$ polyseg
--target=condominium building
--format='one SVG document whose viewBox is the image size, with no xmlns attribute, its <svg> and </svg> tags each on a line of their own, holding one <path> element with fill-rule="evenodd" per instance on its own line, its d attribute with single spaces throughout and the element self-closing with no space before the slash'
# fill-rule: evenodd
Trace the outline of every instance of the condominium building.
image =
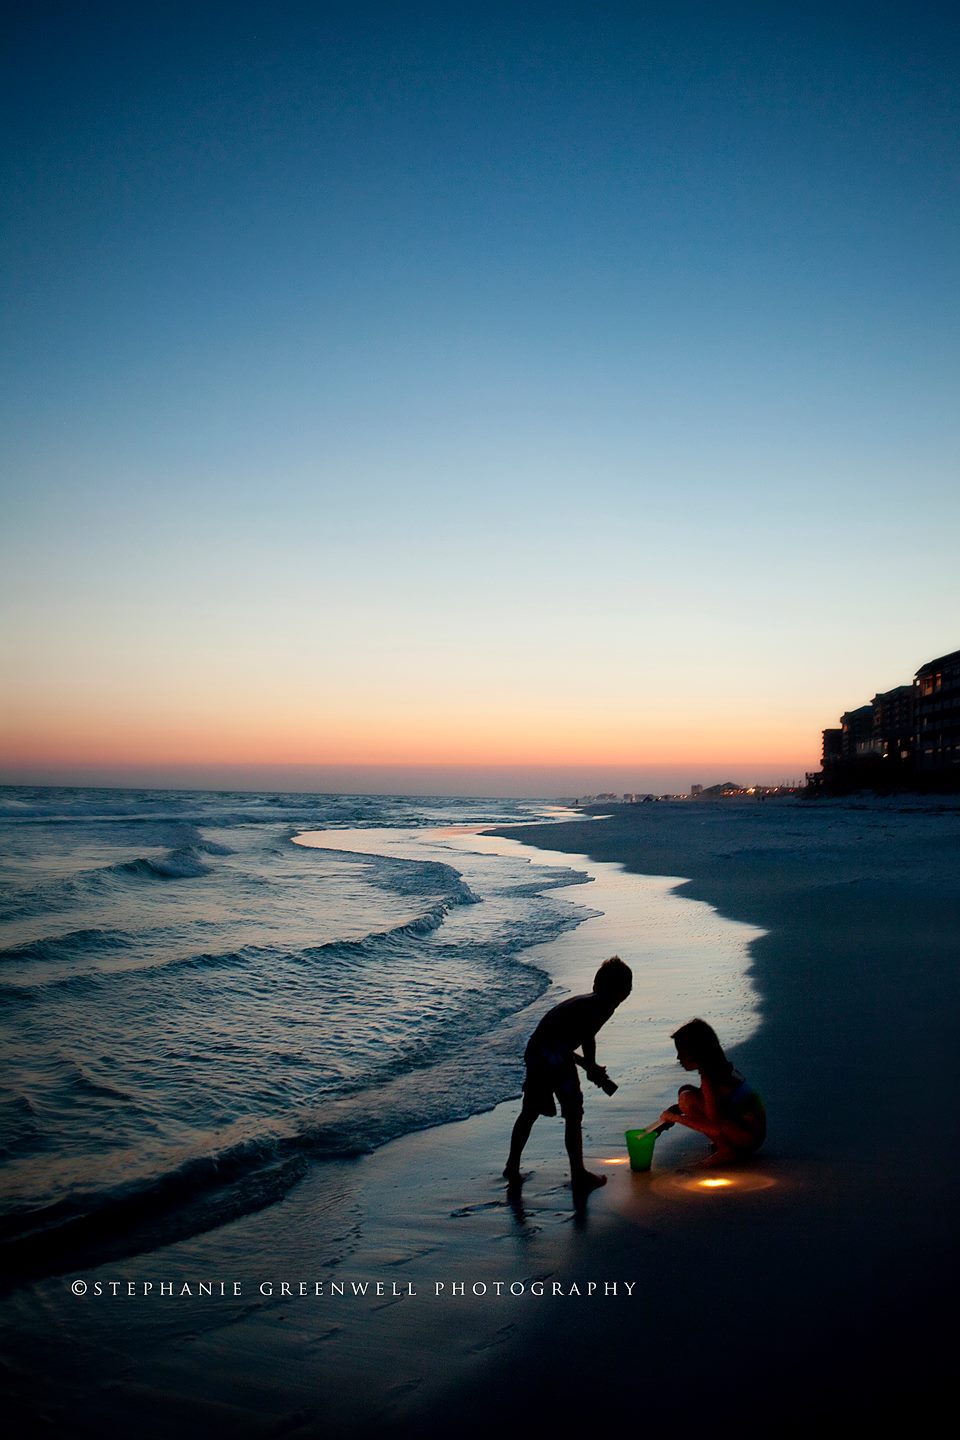
<svg viewBox="0 0 960 1440">
<path fill-rule="evenodd" d="M 917 670 L 913 688 L 916 708 L 916 758 L 918 771 L 944 771 L 960 766 L 960 650 L 927 662 Z"/>
</svg>

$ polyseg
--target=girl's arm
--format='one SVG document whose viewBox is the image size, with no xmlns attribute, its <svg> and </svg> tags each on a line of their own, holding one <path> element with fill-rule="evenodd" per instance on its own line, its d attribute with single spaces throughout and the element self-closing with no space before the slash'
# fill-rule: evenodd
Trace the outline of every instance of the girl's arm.
<svg viewBox="0 0 960 1440">
<path fill-rule="evenodd" d="M 719 1139 L 721 1134 L 720 1127 L 711 1123 L 705 1119 L 690 1115 L 683 1115 L 677 1107 L 672 1107 L 662 1113 L 658 1123 L 682 1125 L 703 1134 L 712 1141 Z"/>
</svg>

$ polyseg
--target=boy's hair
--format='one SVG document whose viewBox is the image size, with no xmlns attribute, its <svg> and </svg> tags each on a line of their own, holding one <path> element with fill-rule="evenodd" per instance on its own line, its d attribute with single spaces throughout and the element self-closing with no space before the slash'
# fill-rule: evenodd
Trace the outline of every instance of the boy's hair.
<svg viewBox="0 0 960 1440">
<path fill-rule="evenodd" d="M 709 1024 L 700 1018 L 695 1018 L 682 1026 L 671 1036 L 677 1048 L 686 1052 L 701 1071 L 705 1070 L 709 1073 L 723 1075 L 733 1069 L 732 1064 L 727 1058 L 715 1032 Z"/>
<path fill-rule="evenodd" d="M 611 998 L 616 997 L 620 1000 L 625 999 L 632 991 L 632 971 L 617 955 L 605 960 L 597 971 L 593 984 L 593 991 Z"/>
</svg>

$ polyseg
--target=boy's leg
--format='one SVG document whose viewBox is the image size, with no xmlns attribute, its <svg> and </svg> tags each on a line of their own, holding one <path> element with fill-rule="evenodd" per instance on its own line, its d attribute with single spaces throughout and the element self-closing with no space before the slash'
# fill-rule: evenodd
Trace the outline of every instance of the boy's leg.
<svg viewBox="0 0 960 1440">
<path fill-rule="evenodd" d="M 587 1189 L 598 1188 L 606 1183 L 606 1176 L 587 1171 L 583 1163 L 581 1117 L 579 1113 L 565 1114 L 565 1143 L 570 1163 L 572 1184 L 576 1189 Z"/>
<path fill-rule="evenodd" d="M 538 1111 L 524 1104 L 513 1128 L 509 1155 L 503 1174 L 506 1179 L 515 1181 L 520 1178 L 519 1164 L 522 1152 L 529 1138 L 534 1123 L 538 1116 Z"/>
</svg>

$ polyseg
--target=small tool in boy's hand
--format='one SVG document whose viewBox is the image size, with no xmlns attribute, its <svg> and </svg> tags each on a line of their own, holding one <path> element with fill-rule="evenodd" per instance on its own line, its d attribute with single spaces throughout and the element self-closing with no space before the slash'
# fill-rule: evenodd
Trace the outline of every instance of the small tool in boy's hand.
<svg viewBox="0 0 960 1440">
<path fill-rule="evenodd" d="M 596 1065 L 587 1071 L 588 1078 L 608 1095 L 613 1095 L 619 1088 L 617 1083 L 610 1079 L 605 1067 Z"/>
</svg>

